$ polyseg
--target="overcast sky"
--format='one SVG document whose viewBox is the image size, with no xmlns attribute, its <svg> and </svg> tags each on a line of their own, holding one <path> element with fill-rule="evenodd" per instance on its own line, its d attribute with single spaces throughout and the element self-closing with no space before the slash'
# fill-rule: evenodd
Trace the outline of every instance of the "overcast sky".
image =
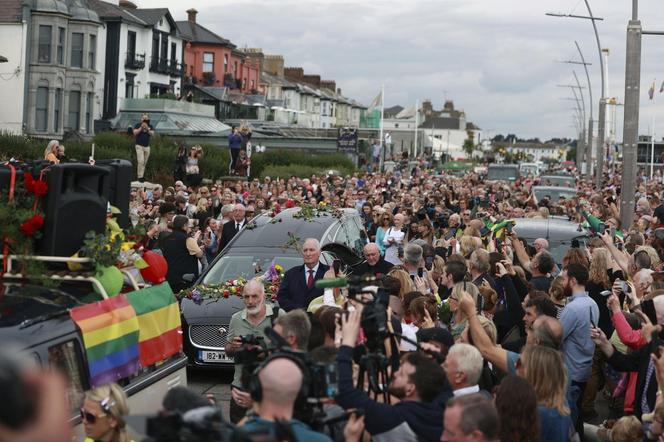
<svg viewBox="0 0 664 442">
<path fill-rule="evenodd" d="M 576 136 L 573 126 L 574 102 L 561 99 L 572 96 L 570 90 L 555 86 L 574 82 L 572 69 L 576 70 L 580 80 L 586 87 L 586 78 L 582 67 L 558 63 L 554 60 L 579 60 L 573 41 L 578 41 L 588 62 L 595 103 L 600 97 L 600 72 L 597 48 L 590 20 L 545 17 L 545 11 L 588 15 L 583 0 L 201 0 L 193 2 L 170 0 L 135 0 L 140 7 L 168 7 L 176 20 L 186 20 L 186 9 L 193 6 L 199 11 L 198 22 L 241 47 L 261 47 L 265 54 L 283 54 L 287 66 L 302 66 L 306 72 L 336 81 L 344 95 L 369 105 L 384 83 L 386 105 L 413 105 L 416 100 L 431 99 L 435 108 L 441 108 L 445 96 L 454 101 L 456 107 L 465 110 L 468 119 L 482 128 L 489 137 L 499 133 L 514 133 L 523 137 Z M 626 25 L 631 13 L 631 0 L 590 0 L 594 15 L 606 19 L 597 22 L 602 46 L 610 49 L 609 68 L 610 95 L 623 102 L 624 86 Z M 664 37 L 644 36 L 643 48 L 640 133 L 650 133 L 652 115 L 660 115 L 655 127 L 659 137 L 664 135 L 664 95 L 658 92 L 664 78 Z M 664 8 L 658 0 L 641 0 L 640 17 L 645 29 L 664 30 Z M 654 79 L 657 83 L 655 101 L 648 100 L 647 90 Z M 622 136 L 622 110 L 619 106 L 617 114 L 618 141 Z M 596 102 L 593 116 L 597 118 Z"/>
</svg>

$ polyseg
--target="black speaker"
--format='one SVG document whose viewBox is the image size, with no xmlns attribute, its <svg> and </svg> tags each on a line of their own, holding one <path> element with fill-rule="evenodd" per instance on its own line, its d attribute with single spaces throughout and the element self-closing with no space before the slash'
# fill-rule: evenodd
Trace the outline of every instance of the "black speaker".
<svg viewBox="0 0 664 442">
<path fill-rule="evenodd" d="M 108 199 L 110 204 L 122 212 L 116 218 L 121 228 L 130 228 L 129 205 L 131 180 L 132 176 L 132 164 L 130 161 L 121 159 L 112 159 L 110 160 L 100 160 L 96 161 L 96 165 L 109 171 L 110 175 L 109 192 Z"/>
<path fill-rule="evenodd" d="M 86 233 L 92 230 L 98 233 L 103 233 L 105 229 L 110 185 L 110 173 L 108 169 L 82 164 L 69 163 L 52 166 L 49 170 L 47 179 L 49 190 L 43 204 L 45 219 L 42 238 L 38 245 L 38 252 L 43 255 L 52 256 L 71 256 L 82 246 Z"/>
</svg>

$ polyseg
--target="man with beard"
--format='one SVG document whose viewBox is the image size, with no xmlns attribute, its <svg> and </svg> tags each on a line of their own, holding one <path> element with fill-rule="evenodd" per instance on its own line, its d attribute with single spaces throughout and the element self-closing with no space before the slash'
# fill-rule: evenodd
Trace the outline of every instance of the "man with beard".
<svg viewBox="0 0 664 442">
<path fill-rule="evenodd" d="M 264 286 L 260 280 L 252 279 L 246 283 L 243 289 L 243 300 L 245 305 L 244 309 L 233 314 L 227 334 L 226 355 L 230 357 L 242 346 L 242 338 L 251 335 L 268 340 L 264 332 L 266 327 L 272 327 L 275 320 L 279 315 L 280 311 L 278 307 L 266 304 Z M 231 386 L 230 417 L 233 423 L 238 422 L 244 415 L 251 404 L 250 396 L 246 389 L 246 381 L 242 380 L 243 365 L 236 362 L 234 376 Z M 221 329 L 218 333 L 224 333 Z"/>
<path fill-rule="evenodd" d="M 563 330 L 562 350 L 571 382 L 569 398 L 572 417 L 578 433 L 583 436 L 583 424 L 579 411 L 586 384 L 591 375 L 595 345 L 590 336 L 590 329 L 598 324 L 599 318 L 599 309 L 594 300 L 590 298 L 585 288 L 589 275 L 588 271 L 582 264 L 570 264 L 562 273 L 566 296 L 569 300 L 561 313 L 560 320 Z"/>
<path fill-rule="evenodd" d="M 365 409 L 366 431 L 377 440 L 422 441 L 439 441 L 442 430 L 443 406 L 435 401 L 445 385 L 445 375 L 441 367 L 430 358 L 417 352 L 406 353 L 401 359 L 400 367 L 393 375 L 389 387 L 389 393 L 399 399 L 399 403 L 392 405 L 373 400 L 363 391 L 353 386 L 352 369 L 353 353 L 357 340 L 362 312 L 362 306 L 358 304 L 355 311 L 350 312 L 348 316 L 342 316 L 342 344 L 338 351 L 337 359 L 339 374 L 338 382 L 339 388 L 337 403 L 347 409 L 352 408 Z"/>
</svg>

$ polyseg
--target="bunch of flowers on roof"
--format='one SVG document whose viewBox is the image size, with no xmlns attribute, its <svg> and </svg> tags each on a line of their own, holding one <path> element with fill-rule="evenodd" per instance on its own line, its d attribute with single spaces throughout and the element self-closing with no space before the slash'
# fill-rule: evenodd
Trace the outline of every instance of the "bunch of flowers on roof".
<svg viewBox="0 0 664 442">
<path fill-rule="evenodd" d="M 216 301 L 220 299 L 227 299 L 232 296 L 242 297 L 244 286 L 248 281 L 246 278 L 240 277 L 241 278 L 231 279 L 219 284 L 202 284 L 180 291 L 177 295 L 178 299 L 189 299 L 198 304 L 205 300 L 209 300 Z M 273 263 L 266 273 L 257 278 L 263 282 L 267 300 L 275 301 L 280 284 L 284 276 L 284 270 L 281 265 Z"/>
</svg>

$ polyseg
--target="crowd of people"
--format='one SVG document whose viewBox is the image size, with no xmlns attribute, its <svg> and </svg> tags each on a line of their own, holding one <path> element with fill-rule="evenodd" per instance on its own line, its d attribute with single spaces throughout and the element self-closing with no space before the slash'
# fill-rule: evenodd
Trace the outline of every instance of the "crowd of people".
<svg viewBox="0 0 664 442">
<path fill-rule="evenodd" d="M 302 244 L 303 265 L 287 270 L 274 303 L 267 300 L 262 282 L 251 280 L 243 287 L 244 308 L 231 318 L 226 353 L 231 356 L 242 348 L 244 335 L 265 336 L 265 326 L 271 327 L 293 351 L 322 363 L 337 365 L 339 394 L 325 405 L 326 414 L 347 416 L 338 427 L 315 431 L 298 419 L 308 374 L 296 357 L 276 354 L 261 363 L 250 379 L 243 379 L 241 363 L 235 366 L 229 420 L 246 429 L 269 428 L 275 431 L 286 421 L 293 432 L 293 440 L 330 440 L 519 441 L 664 441 L 664 340 L 664 263 L 664 185 L 659 174 L 652 181 L 639 174 L 633 225 L 621 226 L 619 207 L 620 174 L 608 171 L 602 189 L 594 188 L 591 181 L 578 175 L 576 198 L 538 201 L 531 191 L 538 177 L 523 177 L 512 183 L 489 182 L 476 173 L 434 175 L 425 156 L 414 167 L 405 160 L 389 173 L 360 171 L 350 176 L 320 176 L 198 182 L 187 182 L 177 175 L 172 186 L 141 186 L 131 190 L 130 219 L 146 227 L 145 248 L 161 251 L 169 263 L 168 280 L 175 292 L 186 287 L 182 275 L 201 272 L 254 216 L 308 203 L 358 209 L 368 236 L 363 264 L 346 272 L 376 276 L 382 292 L 389 294 L 388 328 L 391 332 L 380 347 L 388 360 L 385 396 L 367 394 L 368 386 L 357 380 L 359 363 L 369 344 L 362 316 L 366 304 L 350 298 L 346 289 L 315 289 L 314 281 L 339 276 L 320 262 L 321 244 L 311 237 Z M 604 221 L 605 231 L 588 230 L 587 242 L 571 244 L 561 260 L 555 258 L 545 237 L 528 242 L 519 237 L 518 228 L 492 229 L 506 219 L 562 217 L 583 226 L 589 214 Z M 128 411 L 122 400 L 112 399 L 118 416 L 103 407 L 116 390 L 88 395 L 81 413 L 87 427 L 101 416 L 111 416 L 119 423 Z"/>
</svg>

